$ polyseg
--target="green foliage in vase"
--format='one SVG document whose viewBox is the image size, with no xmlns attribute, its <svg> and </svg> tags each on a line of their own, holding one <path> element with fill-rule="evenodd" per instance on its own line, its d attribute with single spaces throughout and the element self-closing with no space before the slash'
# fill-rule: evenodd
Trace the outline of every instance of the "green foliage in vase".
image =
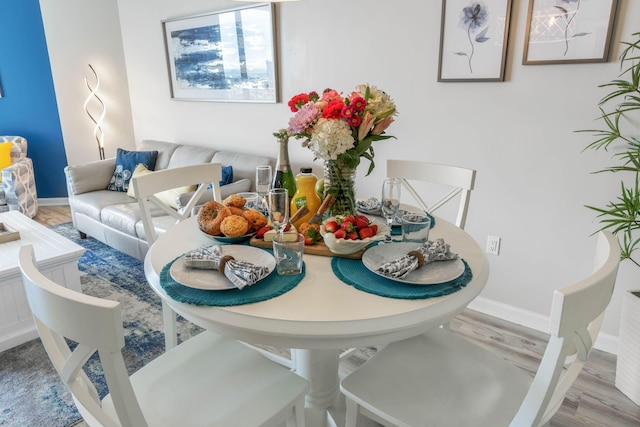
<svg viewBox="0 0 640 427">
<path fill-rule="evenodd" d="M 586 206 L 598 213 L 598 217 L 602 226 L 598 231 L 607 229 L 612 231 L 618 238 L 622 249 L 622 259 L 629 259 L 640 267 L 640 263 L 632 258 L 633 252 L 639 248 L 640 242 L 637 231 L 640 227 L 640 128 L 640 58 L 640 31 L 633 34 L 635 42 L 620 42 L 625 47 L 619 57 L 621 70 L 618 78 L 600 86 L 613 89 L 599 102 L 600 118 L 605 124 L 604 129 L 588 130 L 579 131 L 591 133 L 597 138 L 584 149 L 608 150 L 612 143 L 622 144 L 622 150 L 613 157 L 619 160 L 617 164 L 596 172 L 626 172 L 634 175 L 634 180 L 621 181 L 620 192 L 615 201 L 610 202 L 604 207 Z M 636 132 L 635 136 L 629 133 L 629 128 Z"/>
</svg>

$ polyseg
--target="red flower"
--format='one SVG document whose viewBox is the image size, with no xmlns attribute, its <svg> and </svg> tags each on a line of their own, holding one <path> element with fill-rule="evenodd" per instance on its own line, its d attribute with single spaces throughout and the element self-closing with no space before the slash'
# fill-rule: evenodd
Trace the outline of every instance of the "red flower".
<svg viewBox="0 0 640 427">
<path fill-rule="evenodd" d="M 292 97 L 288 103 L 289 108 L 290 107 L 291 112 L 296 112 L 304 105 L 309 102 L 309 95 L 305 93 L 301 93 Z"/>
<path fill-rule="evenodd" d="M 357 96 L 350 100 L 350 105 L 352 108 L 354 112 L 359 112 L 364 110 L 367 104 L 365 99 L 360 96 Z"/>
<path fill-rule="evenodd" d="M 349 126 L 356 128 L 361 125 L 362 120 L 361 116 L 355 114 L 353 115 L 347 119 L 347 124 L 348 122 Z"/>
<path fill-rule="evenodd" d="M 340 119 L 341 117 L 342 111 L 344 107 L 344 102 L 340 99 L 332 99 L 325 107 L 322 112 L 322 117 L 326 119 Z"/>
</svg>

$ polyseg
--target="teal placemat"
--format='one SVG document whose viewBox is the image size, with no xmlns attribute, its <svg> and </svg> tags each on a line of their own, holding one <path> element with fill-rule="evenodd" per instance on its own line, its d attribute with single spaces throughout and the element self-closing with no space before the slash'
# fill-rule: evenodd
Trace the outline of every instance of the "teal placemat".
<svg viewBox="0 0 640 427">
<path fill-rule="evenodd" d="M 465 272 L 459 277 L 451 281 L 438 284 L 421 286 L 402 283 L 382 277 L 368 270 L 364 265 L 361 260 L 333 257 L 331 261 L 331 265 L 334 273 L 340 280 L 362 291 L 385 297 L 400 299 L 422 299 L 443 296 L 457 291 L 466 286 L 471 280 L 473 276 L 471 270 L 466 261 L 462 260 L 465 266 Z"/>
<path fill-rule="evenodd" d="M 170 274 L 170 267 L 178 257 L 163 267 L 160 276 L 160 284 L 167 294 L 176 301 L 198 305 L 219 306 L 232 306 L 258 302 L 270 299 L 283 294 L 294 288 L 305 276 L 305 266 L 303 262 L 303 273 L 296 275 L 278 275 L 275 269 L 271 274 L 254 285 L 241 289 L 222 290 L 224 291 L 194 289 L 183 285 L 175 281 Z"/>
</svg>

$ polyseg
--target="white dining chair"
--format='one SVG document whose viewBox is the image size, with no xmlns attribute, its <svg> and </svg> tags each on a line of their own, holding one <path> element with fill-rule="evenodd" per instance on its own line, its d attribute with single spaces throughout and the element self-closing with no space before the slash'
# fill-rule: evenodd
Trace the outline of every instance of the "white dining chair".
<svg viewBox="0 0 640 427">
<path fill-rule="evenodd" d="M 19 251 L 19 262 L 27 298 L 39 335 L 53 365 L 70 392 L 81 415 L 88 426 L 129 426 L 133 427 L 156 426 L 252 426 L 275 425 L 304 426 L 304 400 L 310 385 L 306 380 L 240 343 L 205 331 L 164 353 L 129 376 L 122 353 L 125 345 L 121 303 L 90 296 L 60 286 L 40 273 L 36 265 L 32 245 L 25 245 Z M 99 357 L 95 360 L 101 366 L 109 393 L 101 399 L 95 385 L 84 370 L 85 364 L 97 352 Z"/>
<path fill-rule="evenodd" d="M 347 399 L 347 427 L 354 427 L 361 413 L 386 425 L 405 426 L 473 427 L 484 426 L 538 427 L 546 425 L 561 405 L 567 392 L 582 369 L 593 346 L 613 291 L 620 259 L 620 249 L 616 238 L 609 232 L 599 232 L 594 271 L 589 277 L 553 292 L 550 320 L 550 339 L 534 378 L 529 373 L 505 360 L 494 352 L 447 329 L 437 328 L 423 335 L 388 345 L 343 380 L 340 387 Z"/>
<path fill-rule="evenodd" d="M 421 161 L 388 159 L 387 164 L 387 177 L 392 178 L 398 178 L 420 208 L 427 212 L 432 213 L 459 195 L 459 203 L 455 223 L 459 227 L 464 229 L 471 191 L 474 187 L 476 170 L 459 167 Z M 435 199 L 434 203 L 428 204 L 411 183 L 416 181 L 443 185 L 449 190 L 444 196 Z"/>
<path fill-rule="evenodd" d="M 220 182 L 222 174 L 220 163 L 205 163 L 155 171 L 138 176 L 134 175 L 131 180 L 135 196 L 138 202 L 145 239 L 149 247 L 157 240 L 158 232 L 154 223 L 154 217 L 159 229 L 176 224 L 190 217 L 196 205 L 206 191 L 212 191 L 213 200 L 221 201 Z M 198 186 L 187 202 L 179 210 L 168 205 L 155 195 L 162 192 L 192 185 Z M 163 301 L 162 306 L 166 350 L 177 346 L 177 324 L 175 312 Z"/>
</svg>

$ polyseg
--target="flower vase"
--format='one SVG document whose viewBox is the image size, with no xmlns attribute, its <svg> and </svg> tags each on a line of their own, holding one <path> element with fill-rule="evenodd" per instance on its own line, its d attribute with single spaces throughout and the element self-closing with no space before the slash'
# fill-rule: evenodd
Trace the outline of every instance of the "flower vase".
<svg viewBox="0 0 640 427">
<path fill-rule="evenodd" d="M 355 214 L 356 208 L 355 183 L 357 168 L 348 166 L 339 160 L 326 160 L 324 163 L 324 195 L 332 194 L 336 200 L 326 213 L 328 217 L 339 215 L 344 215 Z"/>
</svg>

